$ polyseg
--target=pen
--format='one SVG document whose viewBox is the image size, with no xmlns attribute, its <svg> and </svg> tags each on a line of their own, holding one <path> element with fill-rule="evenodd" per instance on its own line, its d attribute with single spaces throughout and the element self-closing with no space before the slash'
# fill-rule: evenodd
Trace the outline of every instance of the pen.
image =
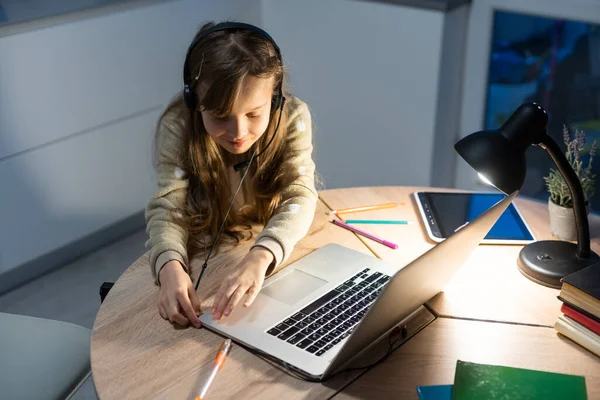
<svg viewBox="0 0 600 400">
<path fill-rule="evenodd" d="M 199 395 L 194 400 L 201 400 L 205 399 L 206 394 L 212 382 L 216 376 L 218 372 L 223 366 L 226 359 L 231 349 L 232 345 L 231 339 L 225 339 L 219 348 L 213 368 Z"/>
<path fill-rule="evenodd" d="M 340 209 L 341 210 L 334 210 L 329 213 L 331 214 L 338 214 L 358 212 L 374 210 L 389 208 L 393 208 L 397 206 L 399 204 L 395 203 L 386 203 L 384 204 L 380 204 L 364 206 L 360 207 Z"/>
<path fill-rule="evenodd" d="M 333 223 L 339 226 L 347 229 L 375 241 L 393 249 L 397 249 L 398 245 L 394 243 L 388 241 L 377 237 L 362 230 L 351 226 L 345 223 L 338 220 L 332 220 Z"/>
<path fill-rule="evenodd" d="M 350 224 L 395 224 L 406 225 L 411 223 L 411 221 L 403 220 L 345 220 L 345 223 Z"/>
</svg>

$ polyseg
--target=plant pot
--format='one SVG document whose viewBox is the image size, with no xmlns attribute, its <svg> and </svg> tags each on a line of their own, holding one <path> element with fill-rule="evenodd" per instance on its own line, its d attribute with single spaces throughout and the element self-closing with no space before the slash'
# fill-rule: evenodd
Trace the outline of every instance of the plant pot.
<svg viewBox="0 0 600 400">
<path fill-rule="evenodd" d="M 573 241 L 577 241 L 577 232 L 573 208 L 562 207 L 556 204 L 549 198 L 548 205 L 551 231 L 553 236 L 561 240 Z M 589 214 L 589 206 L 586 202 L 586 213 Z"/>
</svg>

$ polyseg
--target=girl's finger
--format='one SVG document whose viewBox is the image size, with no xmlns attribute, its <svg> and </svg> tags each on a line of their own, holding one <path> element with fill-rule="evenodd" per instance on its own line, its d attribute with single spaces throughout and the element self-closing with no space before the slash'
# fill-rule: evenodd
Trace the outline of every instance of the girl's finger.
<svg viewBox="0 0 600 400">
<path fill-rule="evenodd" d="M 179 310 L 177 306 L 171 306 L 167 311 L 167 312 L 169 319 L 172 323 L 176 323 L 182 326 L 187 326 L 189 323 L 188 319 L 183 315 L 179 312 Z"/>
<path fill-rule="evenodd" d="M 192 306 L 195 311 L 196 315 L 199 315 L 201 312 L 200 302 L 198 298 L 198 296 L 192 285 L 190 285 L 188 289 L 188 293 Z"/>
<path fill-rule="evenodd" d="M 229 287 L 229 283 L 226 282 L 228 281 L 224 281 L 219 288 L 219 289 L 215 295 L 215 300 L 213 301 L 213 305 L 209 312 L 213 313 L 213 314 L 217 312 L 217 307 L 221 301 L 221 299 L 225 293 L 225 290 Z"/>
<path fill-rule="evenodd" d="M 223 297 L 225 292 L 229 285 L 227 281 L 224 281 L 221 285 L 216 295 L 215 294 L 213 305 L 211 309 L 211 313 L 214 315 L 216 313 L 218 305 L 221 301 L 222 297 Z"/>
<path fill-rule="evenodd" d="M 180 306 L 176 296 L 168 297 L 168 304 L 164 304 L 165 311 L 169 319 L 172 323 L 176 323 L 182 326 L 187 326 L 189 323 L 188 319 L 182 314 Z"/>
<path fill-rule="evenodd" d="M 247 286 L 238 286 L 238 287 L 231 297 L 229 303 L 226 307 L 225 312 L 225 316 L 228 316 L 233 310 L 243 296 L 246 292 L 248 288 Z"/>
<path fill-rule="evenodd" d="M 246 300 L 242 306 L 247 307 L 251 305 L 257 296 L 260 290 L 260 286 L 256 285 L 254 285 L 248 290 L 248 294 Z"/>
<path fill-rule="evenodd" d="M 239 286 L 237 282 L 235 282 L 226 289 L 217 305 L 216 310 L 214 316 L 217 320 L 221 318 L 226 306 L 229 302 L 229 300 L 238 287 Z"/>
<path fill-rule="evenodd" d="M 200 328 L 200 322 L 188 296 L 188 291 L 184 292 L 178 292 L 177 297 L 178 303 L 179 301 L 179 306 L 185 315 L 188 321 L 190 321 L 196 328 Z"/>
<path fill-rule="evenodd" d="M 158 304 L 159 313 L 162 319 L 168 320 L 168 317 L 161 303 Z"/>
</svg>

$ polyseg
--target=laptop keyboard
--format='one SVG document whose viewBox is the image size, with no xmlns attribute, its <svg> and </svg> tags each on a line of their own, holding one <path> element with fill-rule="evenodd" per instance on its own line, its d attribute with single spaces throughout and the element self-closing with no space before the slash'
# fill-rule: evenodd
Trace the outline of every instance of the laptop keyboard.
<svg viewBox="0 0 600 400">
<path fill-rule="evenodd" d="M 298 312 L 267 330 L 268 334 L 317 356 L 321 356 L 352 333 L 353 329 L 366 313 L 390 278 L 390 276 L 366 268 L 342 284 L 305 307 Z"/>
</svg>

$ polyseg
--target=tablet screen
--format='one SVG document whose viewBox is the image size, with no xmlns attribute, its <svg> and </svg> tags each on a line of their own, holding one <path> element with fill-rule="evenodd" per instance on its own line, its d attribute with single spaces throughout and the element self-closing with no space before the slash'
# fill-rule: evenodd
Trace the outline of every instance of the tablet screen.
<svg viewBox="0 0 600 400">
<path fill-rule="evenodd" d="M 424 196 L 431 210 L 443 239 L 453 234 L 456 229 L 473 220 L 505 197 L 503 194 L 487 193 L 440 193 L 424 192 Z M 510 204 L 506 211 L 504 212 L 485 238 L 489 240 L 535 240 L 513 204 Z"/>
</svg>

